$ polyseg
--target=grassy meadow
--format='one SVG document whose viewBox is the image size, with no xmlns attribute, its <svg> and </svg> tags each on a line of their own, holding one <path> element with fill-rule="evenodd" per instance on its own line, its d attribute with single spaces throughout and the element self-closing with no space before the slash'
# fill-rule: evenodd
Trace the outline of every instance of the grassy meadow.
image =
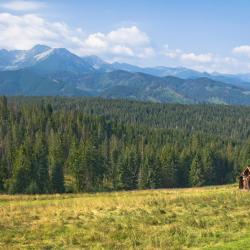
<svg viewBox="0 0 250 250">
<path fill-rule="evenodd" d="M 250 235 L 250 218 L 249 214 L 250 202 L 250 193 L 237 190 L 237 186 L 231 185 L 221 187 L 162 190 L 153 190 L 109 193 L 87 194 L 43 195 L 20 196 L 0 195 L 0 249 L 137 249 L 216 249 L 220 250 L 227 249 L 250 249 L 249 241 Z"/>
</svg>

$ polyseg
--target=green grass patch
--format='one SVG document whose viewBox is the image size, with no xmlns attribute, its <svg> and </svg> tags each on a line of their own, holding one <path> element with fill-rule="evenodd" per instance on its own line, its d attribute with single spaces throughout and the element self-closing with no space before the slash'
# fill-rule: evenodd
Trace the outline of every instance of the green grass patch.
<svg viewBox="0 0 250 250">
<path fill-rule="evenodd" d="M 248 241 L 250 234 L 250 218 L 247 213 L 250 206 L 250 193 L 239 191 L 235 185 L 229 186 L 206 188 L 139 191 L 91 194 L 37 195 L 14 196 L 0 195 L 0 249 L 171 249 L 204 249 L 209 250 L 222 249 L 248 249 Z"/>
</svg>

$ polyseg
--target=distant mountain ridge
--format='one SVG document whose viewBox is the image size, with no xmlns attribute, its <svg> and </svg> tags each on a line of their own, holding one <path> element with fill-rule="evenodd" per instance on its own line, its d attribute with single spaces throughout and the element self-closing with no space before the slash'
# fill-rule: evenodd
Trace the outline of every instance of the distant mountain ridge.
<svg viewBox="0 0 250 250">
<path fill-rule="evenodd" d="M 80 57 L 63 48 L 52 48 L 42 45 L 36 45 L 30 50 L 16 50 L 12 51 L 0 50 L 0 94 L 9 95 L 54 95 L 77 96 L 101 96 L 107 98 L 124 98 L 138 100 L 158 102 L 197 103 L 208 103 L 237 104 L 250 105 L 250 84 L 244 79 L 250 79 L 247 74 L 243 75 L 228 75 L 216 73 L 212 74 L 200 72 L 182 67 L 172 68 L 162 66 L 160 67 L 144 68 L 124 63 L 108 63 L 96 56 L 90 56 Z"/>
<path fill-rule="evenodd" d="M 0 61 L 7 63 L 1 65 L 0 70 L 4 71 L 9 70 L 17 70 L 27 68 L 31 68 L 37 72 L 41 71 L 45 73 L 52 72 L 64 71 L 76 73 L 80 73 L 94 71 L 94 69 L 91 64 L 88 63 L 76 55 L 63 48 L 57 48 L 53 49 L 47 46 L 41 45 L 37 45 L 30 50 L 4 51 L 2 54 L 0 50 Z M 8 58 L 7 62 L 5 58 Z"/>
</svg>

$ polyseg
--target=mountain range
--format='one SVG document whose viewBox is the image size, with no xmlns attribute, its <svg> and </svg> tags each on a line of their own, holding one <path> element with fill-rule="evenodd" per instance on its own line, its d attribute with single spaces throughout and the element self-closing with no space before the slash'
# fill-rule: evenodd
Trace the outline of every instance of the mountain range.
<svg viewBox="0 0 250 250">
<path fill-rule="evenodd" d="M 200 72 L 186 68 L 180 67 L 175 68 L 165 67 L 151 67 L 145 68 L 124 63 L 108 63 L 96 56 L 92 56 L 80 57 L 63 48 L 52 48 L 42 45 L 37 45 L 29 50 L 16 50 L 10 51 L 4 50 L 0 50 L 0 95 L 49 96 L 59 95 L 68 96 L 99 96 L 107 98 L 124 98 L 136 100 L 159 102 L 191 103 L 210 103 L 231 104 L 250 105 L 250 74 L 240 74 L 236 75 Z"/>
</svg>

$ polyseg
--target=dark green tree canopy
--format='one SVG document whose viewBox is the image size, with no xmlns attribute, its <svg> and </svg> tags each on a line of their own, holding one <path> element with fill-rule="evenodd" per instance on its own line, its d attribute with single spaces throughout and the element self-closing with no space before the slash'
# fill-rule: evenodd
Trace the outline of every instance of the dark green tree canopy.
<svg viewBox="0 0 250 250">
<path fill-rule="evenodd" d="M 14 193 L 54 193 L 128 189 L 167 188 L 210 185 L 234 182 L 242 168 L 250 161 L 250 108 L 237 106 L 207 105 L 168 105 L 120 100 L 107 100 L 96 98 L 80 98 L 14 97 L 10 98 L 0 97 L 0 191 Z"/>
</svg>

